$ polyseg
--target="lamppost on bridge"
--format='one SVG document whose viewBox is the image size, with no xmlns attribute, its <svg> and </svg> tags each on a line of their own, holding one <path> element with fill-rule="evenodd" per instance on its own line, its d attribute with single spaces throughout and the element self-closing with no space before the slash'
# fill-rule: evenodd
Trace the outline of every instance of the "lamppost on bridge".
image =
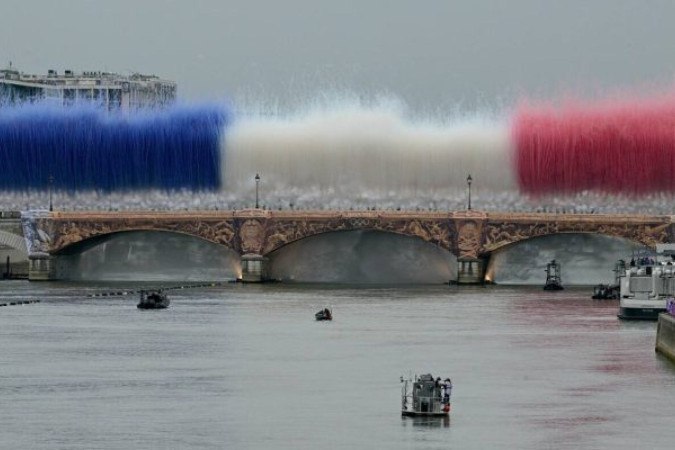
<svg viewBox="0 0 675 450">
<path fill-rule="evenodd" d="M 53 187 L 54 178 L 51 174 L 48 178 L 48 182 L 49 202 L 49 212 L 53 211 L 52 193 Z"/>
<path fill-rule="evenodd" d="M 472 178 L 470 174 L 469 174 L 466 180 L 467 181 L 468 191 L 468 210 L 471 210 L 471 190 Z"/>
<path fill-rule="evenodd" d="M 255 198 L 255 208 L 258 209 L 259 209 L 259 189 L 260 177 L 258 173 L 256 173 L 255 178 L 256 187 Z"/>
</svg>

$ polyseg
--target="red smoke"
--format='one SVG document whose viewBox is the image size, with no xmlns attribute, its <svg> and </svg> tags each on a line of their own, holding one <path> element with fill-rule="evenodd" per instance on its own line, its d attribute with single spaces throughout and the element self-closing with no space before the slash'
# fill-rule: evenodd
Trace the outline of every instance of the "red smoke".
<svg viewBox="0 0 675 450">
<path fill-rule="evenodd" d="M 516 163 L 517 177 L 521 191 L 532 194 L 559 192 L 568 193 L 590 190 L 612 193 L 637 194 L 655 192 L 675 192 L 675 95 L 670 94 L 659 99 L 650 99 L 607 101 L 591 104 L 575 102 L 557 108 L 526 105 L 519 108 L 514 120 L 513 136 L 516 147 Z"/>
</svg>

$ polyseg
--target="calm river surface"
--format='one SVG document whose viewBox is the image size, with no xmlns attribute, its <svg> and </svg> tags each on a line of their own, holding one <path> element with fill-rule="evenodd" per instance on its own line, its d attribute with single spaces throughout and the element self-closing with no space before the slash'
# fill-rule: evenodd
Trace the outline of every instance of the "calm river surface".
<svg viewBox="0 0 675 450">
<path fill-rule="evenodd" d="M 41 303 L 0 308 L 0 449 L 389 449 L 580 449 L 670 449 L 675 443 L 675 366 L 654 352 L 655 322 L 623 323 L 616 318 L 617 301 L 592 301 L 588 287 L 547 294 L 538 287 L 459 288 L 446 286 L 402 287 L 338 287 L 303 285 L 229 285 L 170 292 L 171 308 L 160 311 L 138 311 L 135 296 L 88 298 L 86 294 L 108 290 L 106 285 L 0 282 L 0 303 L 14 299 L 41 299 Z M 449 420 L 418 421 L 400 416 L 400 376 L 413 372 L 453 378 L 453 411 Z M 335 319 L 331 323 L 314 322 L 314 311 L 332 305 Z"/>
</svg>

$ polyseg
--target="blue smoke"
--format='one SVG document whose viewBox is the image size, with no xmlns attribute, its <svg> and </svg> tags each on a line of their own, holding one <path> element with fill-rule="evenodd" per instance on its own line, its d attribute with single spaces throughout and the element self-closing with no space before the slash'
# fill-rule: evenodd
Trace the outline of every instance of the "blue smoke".
<svg viewBox="0 0 675 450">
<path fill-rule="evenodd" d="M 65 107 L 38 104 L 0 108 L 0 191 L 27 191 L 37 189 L 48 189 L 51 176 L 53 189 L 72 192 L 85 190 L 118 191 L 161 189 L 213 190 L 220 188 L 220 141 L 222 130 L 230 121 L 230 113 L 223 107 L 210 105 L 178 106 L 163 110 L 141 110 L 127 113 L 106 111 L 96 106 L 84 105 Z"/>
</svg>

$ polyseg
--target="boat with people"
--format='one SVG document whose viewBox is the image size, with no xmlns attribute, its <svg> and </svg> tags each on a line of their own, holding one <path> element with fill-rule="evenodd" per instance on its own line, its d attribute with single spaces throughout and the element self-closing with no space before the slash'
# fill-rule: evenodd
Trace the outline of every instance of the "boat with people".
<svg viewBox="0 0 675 450">
<path fill-rule="evenodd" d="M 452 382 L 449 377 L 441 381 L 440 377 L 435 379 L 431 374 L 425 374 L 423 375 L 406 378 L 401 377 L 402 388 L 401 409 L 402 416 L 423 417 L 437 417 L 448 416 L 451 408 L 451 401 Z"/>
<path fill-rule="evenodd" d="M 142 290 L 140 292 L 140 298 L 139 302 L 137 306 L 138 309 L 164 309 L 168 307 L 170 303 L 170 301 L 165 293 L 161 289 L 159 290 L 148 291 Z"/>
<path fill-rule="evenodd" d="M 593 294 L 591 298 L 594 299 L 620 299 L 620 281 L 622 276 L 624 276 L 626 267 L 626 261 L 622 259 L 617 261 L 613 270 L 614 274 L 614 284 L 599 284 L 595 286 Z"/>
<path fill-rule="evenodd" d="M 591 299 L 619 299 L 620 293 L 620 287 L 616 284 L 612 285 L 606 284 L 599 284 L 594 287 L 594 291 Z"/>
<path fill-rule="evenodd" d="M 657 244 L 655 253 L 638 255 L 633 257 L 620 280 L 620 300 L 618 318 L 626 320 L 657 320 L 659 313 L 666 311 L 668 298 L 675 296 L 675 244 Z"/>
<path fill-rule="evenodd" d="M 545 270 L 547 274 L 545 284 L 543 288 L 545 290 L 562 290 L 564 289 L 561 282 L 561 271 L 560 264 L 554 259 L 548 263 Z"/>
<path fill-rule="evenodd" d="M 318 321 L 331 321 L 332 319 L 332 313 L 330 309 L 329 308 L 325 308 L 315 314 L 315 319 Z"/>
</svg>

